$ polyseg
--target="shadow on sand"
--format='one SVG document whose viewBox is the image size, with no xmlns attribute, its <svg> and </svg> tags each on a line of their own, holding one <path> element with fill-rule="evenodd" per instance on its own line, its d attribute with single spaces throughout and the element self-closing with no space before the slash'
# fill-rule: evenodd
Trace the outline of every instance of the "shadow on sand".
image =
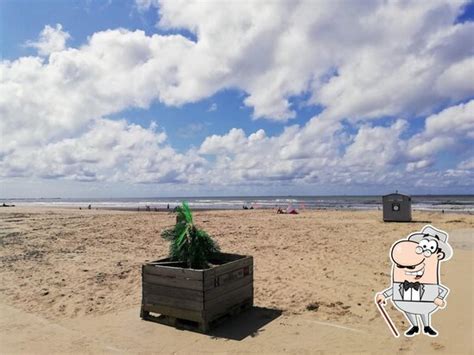
<svg viewBox="0 0 474 355">
<path fill-rule="evenodd" d="M 214 322 L 210 331 L 205 334 L 214 339 L 224 338 L 225 339 L 241 341 L 249 336 L 254 337 L 258 335 L 263 327 L 277 318 L 282 314 L 282 310 L 252 306 L 241 313 L 233 316 L 226 316 Z M 199 323 L 180 319 L 179 320 L 161 315 L 147 314 L 146 320 L 174 327 L 179 330 L 201 333 L 199 329 Z"/>
<path fill-rule="evenodd" d="M 405 224 L 416 223 L 430 224 L 433 223 L 429 220 L 420 220 L 412 219 L 414 220 L 406 221 L 382 221 L 385 223 Z"/>
<path fill-rule="evenodd" d="M 209 334 L 213 339 L 222 338 L 240 341 L 249 336 L 254 337 L 260 333 L 262 328 L 277 318 L 282 314 L 282 310 L 258 307 L 253 307 L 240 314 L 229 318 L 224 321 L 211 330 Z"/>
</svg>

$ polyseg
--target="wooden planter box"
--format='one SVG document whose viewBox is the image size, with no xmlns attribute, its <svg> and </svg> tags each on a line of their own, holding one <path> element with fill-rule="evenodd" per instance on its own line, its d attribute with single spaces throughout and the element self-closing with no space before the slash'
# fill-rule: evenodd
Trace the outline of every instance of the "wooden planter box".
<svg viewBox="0 0 474 355">
<path fill-rule="evenodd" d="M 186 268 L 185 264 L 164 259 L 147 263 L 142 266 L 142 294 L 141 319 L 156 320 L 162 323 L 198 330 L 205 333 L 218 320 L 253 306 L 253 257 L 234 254 L 217 253 L 209 260 L 214 266 L 208 269 L 199 270 Z M 152 316 L 150 312 L 160 314 L 159 318 Z"/>
</svg>

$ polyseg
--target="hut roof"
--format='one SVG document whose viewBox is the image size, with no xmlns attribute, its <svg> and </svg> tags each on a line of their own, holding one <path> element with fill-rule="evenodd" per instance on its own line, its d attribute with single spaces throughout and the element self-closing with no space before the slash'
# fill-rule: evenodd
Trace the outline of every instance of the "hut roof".
<svg viewBox="0 0 474 355">
<path fill-rule="evenodd" d="M 411 196 L 399 193 L 390 193 L 392 194 L 383 195 L 383 197 L 394 196 L 404 196 L 409 197 Z"/>
</svg>

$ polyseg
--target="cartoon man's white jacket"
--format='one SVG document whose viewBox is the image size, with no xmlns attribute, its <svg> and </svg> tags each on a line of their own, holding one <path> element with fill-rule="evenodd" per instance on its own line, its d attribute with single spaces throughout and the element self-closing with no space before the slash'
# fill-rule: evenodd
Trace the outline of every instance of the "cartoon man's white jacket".
<svg viewBox="0 0 474 355">
<path fill-rule="evenodd" d="M 429 302 L 433 302 L 435 298 L 444 299 L 447 295 L 449 291 L 447 288 L 440 284 L 433 284 L 411 283 L 406 282 L 402 283 L 395 282 L 393 286 L 383 291 L 384 298 L 391 298 L 395 301 Z"/>
</svg>

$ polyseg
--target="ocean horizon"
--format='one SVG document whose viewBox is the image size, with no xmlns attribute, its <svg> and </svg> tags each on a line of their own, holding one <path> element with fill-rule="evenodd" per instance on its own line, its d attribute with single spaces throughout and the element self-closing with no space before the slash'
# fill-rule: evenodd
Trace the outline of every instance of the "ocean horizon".
<svg viewBox="0 0 474 355">
<path fill-rule="evenodd" d="M 382 209 L 382 195 L 362 195 L 358 196 L 342 195 L 333 195 L 319 196 L 210 196 L 188 197 L 144 197 L 80 198 L 14 198 L 0 199 L 1 203 L 19 206 L 33 206 L 79 208 L 87 207 L 105 209 L 124 209 L 131 210 L 162 209 L 173 208 L 185 201 L 194 209 L 218 209 L 233 210 L 245 208 L 263 209 L 282 208 L 290 207 L 302 210 L 307 209 L 336 209 L 369 210 Z M 412 195 L 412 210 L 458 212 L 474 212 L 474 195 Z"/>
</svg>

